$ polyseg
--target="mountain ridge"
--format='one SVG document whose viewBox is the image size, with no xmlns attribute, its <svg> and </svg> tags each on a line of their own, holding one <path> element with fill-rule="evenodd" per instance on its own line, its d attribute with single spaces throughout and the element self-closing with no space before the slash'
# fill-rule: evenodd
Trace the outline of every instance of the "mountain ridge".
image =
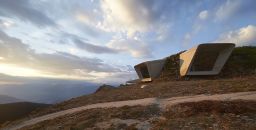
<svg viewBox="0 0 256 130">
<path fill-rule="evenodd" d="M 0 95 L 0 104 L 14 103 L 19 102 L 26 102 L 24 100 L 13 97 L 6 95 Z"/>
</svg>

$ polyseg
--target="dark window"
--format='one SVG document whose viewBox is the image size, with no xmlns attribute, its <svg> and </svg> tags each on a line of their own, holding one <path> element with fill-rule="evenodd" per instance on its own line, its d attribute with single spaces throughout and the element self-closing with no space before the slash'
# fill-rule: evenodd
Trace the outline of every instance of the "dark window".
<svg viewBox="0 0 256 130">
<path fill-rule="evenodd" d="M 147 68 L 146 65 L 144 65 L 140 67 L 140 71 L 142 75 L 143 78 L 150 78 L 150 76 Z"/>
<path fill-rule="evenodd" d="M 190 70 L 193 71 L 210 71 L 212 70 L 219 55 L 219 50 L 214 50 L 216 49 L 210 50 L 201 50 L 203 49 L 199 50 L 198 51 L 195 56 L 193 60 L 192 66 L 191 66 Z"/>
</svg>

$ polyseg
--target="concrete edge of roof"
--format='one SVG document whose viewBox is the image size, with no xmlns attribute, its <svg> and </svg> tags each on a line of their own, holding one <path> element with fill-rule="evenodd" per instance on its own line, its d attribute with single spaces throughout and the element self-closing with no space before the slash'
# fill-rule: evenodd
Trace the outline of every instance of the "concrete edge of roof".
<svg viewBox="0 0 256 130">
<path fill-rule="evenodd" d="M 220 44 L 225 45 L 223 44 L 227 45 L 230 45 L 235 46 L 235 43 L 219 43 L 221 42 L 217 43 L 219 42 L 215 42 L 213 43 L 203 43 L 199 44 L 196 46 L 195 47 L 203 46 L 208 45 L 216 45 Z"/>
<path fill-rule="evenodd" d="M 134 66 L 134 68 L 143 64 L 145 64 L 156 61 L 162 61 L 167 59 L 165 58 L 160 59 L 153 60 L 142 62 Z"/>
</svg>

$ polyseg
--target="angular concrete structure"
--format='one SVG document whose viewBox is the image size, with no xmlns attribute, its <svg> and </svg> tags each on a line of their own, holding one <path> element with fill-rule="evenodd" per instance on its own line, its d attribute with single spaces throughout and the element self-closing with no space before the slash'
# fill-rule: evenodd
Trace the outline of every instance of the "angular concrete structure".
<svg viewBox="0 0 256 130">
<path fill-rule="evenodd" d="M 201 44 L 181 54 L 180 55 L 180 75 L 183 76 L 202 75 L 215 75 L 219 74 L 224 65 L 228 59 L 233 50 L 235 46 L 235 44 L 231 43 L 209 43 L 207 44 Z"/>
<path fill-rule="evenodd" d="M 166 59 L 164 57 L 164 59 L 149 61 L 144 62 L 139 64 L 135 66 L 134 67 L 137 73 L 137 74 L 141 80 L 141 81 L 145 82 L 152 81 L 153 79 L 158 77 L 161 73 L 163 67 L 165 63 Z"/>
<path fill-rule="evenodd" d="M 215 75 L 219 74 L 232 52 L 235 46 L 235 44 L 231 43 L 208 43 L 204 44 L 200 44 L 197 46 L 191 49 L 180 54 L 178 62 L 180 62 L 180 66 L 176 68 L 179 69 L 180 75 L 181 76 L 185 76 L 206 75 Z M 163 59 L 143 62 L 135 66 L 134 67 L 139 77 L 139 78 L 142 82 L 146 82 L 151 81 L 156 78 L 160 76 L 161 73 L 166 62 L 167 57 Z"/>
</svg>

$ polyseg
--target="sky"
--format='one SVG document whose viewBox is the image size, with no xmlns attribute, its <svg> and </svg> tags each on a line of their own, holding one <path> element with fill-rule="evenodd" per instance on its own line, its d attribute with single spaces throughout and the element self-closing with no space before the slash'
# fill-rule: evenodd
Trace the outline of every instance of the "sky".
<svg viewBox="0 0 256 130">
<path fill-rule="evenodd" d="M 94 83 L 120 83 L 137 78 L 133 66 L 144 61 L 162 58 L 181 51 L 186 50 L 201 43 L 218 42 L 234 42 L 238 46 L 256 45 L 256 0 L 144 0 L 37 0 L 0 0 L 0 74 L 10 77 L 13 79 L 21 77 L 26 78 L 45 78 L 47 79 L 83 81 Z M 4 81 L 2 77 L 0 84 L 12 84 L 15 82 Z"/>
</svg>

